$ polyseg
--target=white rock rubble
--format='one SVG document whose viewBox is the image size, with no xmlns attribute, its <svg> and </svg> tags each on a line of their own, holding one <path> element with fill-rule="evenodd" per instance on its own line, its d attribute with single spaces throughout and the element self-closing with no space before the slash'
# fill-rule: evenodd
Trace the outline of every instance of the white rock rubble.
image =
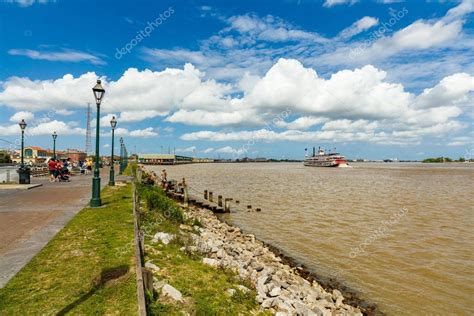
<svg viewBox="0 0 474 316">
<path fill-rule="evenodd" d="M 311 283 L 298 274 L 297 270 L 282 262 L 281 258 L 277 256 L 266 246 L 253 235 L 242 233 L 240 229 L 221 222 L 211 211 L 201 208 L 188 208 L 188 218 L 196 218 L 202 223 L 203 227 L 199 228 L 200 235 L 190 233 L 193 245 L 187 247 L 205 254 L 204 263 L 214 267 L 220 267 L 232 270 L 245 280 L 250 280 L 257 292 L 256 300 L 260 303 L 262 308 L 267 309 L 278 315 L 358 315 L 362 315 L 360 310 L 343 302 L 344 298 L 338 290 L 328 293 L 316 282 Z M 185 231 L 189 231 L 188 227 L 184 227 Z"/>
</svg>

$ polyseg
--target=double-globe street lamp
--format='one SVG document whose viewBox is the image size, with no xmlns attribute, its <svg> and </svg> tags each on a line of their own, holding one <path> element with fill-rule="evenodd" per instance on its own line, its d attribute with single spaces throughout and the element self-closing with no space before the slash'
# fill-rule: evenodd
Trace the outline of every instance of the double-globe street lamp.
<svg viewBox="0 0 474 316">
<path fill-rule="evenodd" d="M 100 125 L 100 105 L 105 92 L 104 88 L 101 85 L 101 80 L 97 80 L 97 84 L 92 88 L 96 103 L 97 107 L 96 128 L 96 148 L 95 163 L 94 174 L 92 182 L 92 197 L 90 203 L 91 207 L 101 207 L 100 188 L 100 164 L 99 147 Z"/>
<path fill-rule="evenodd" d="M 114 176 L 114 131 L 117 124 L 117 120 L 116 120 L 115 116 L 113 116 L 111 121 L 110 122 L 112 130 L 112 135 L 111 154 L 111 164 L 110 171 L 109 184 L 110 186 L 114 186 L 115 185 Z"/>
<path fill-rule="evenodd" d="M 53 158 L 56 159 L 56 139 L 58 135 L 57 134 L 55 130 L 53 134 L 52 133 L 53 143 Z"/>
<path fill-rule="evenodd" d="M 19 177 L 19 183 L 22 184 L 29 184 L 30 182 L 30 173 L 29 169 L 25 167 L 24 160 L 24 133 L 27 126 L 27 124 L 23 118 L 19 124 L 19 125 L 21 129 L 21 163 L 19 171 L 18 169 Z"/>
</svg>

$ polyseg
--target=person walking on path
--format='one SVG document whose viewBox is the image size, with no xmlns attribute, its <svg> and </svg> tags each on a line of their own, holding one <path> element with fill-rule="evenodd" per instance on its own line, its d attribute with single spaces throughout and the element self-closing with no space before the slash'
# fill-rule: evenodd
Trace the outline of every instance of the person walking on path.
<svg viewBox="0 0 474 316">
<path fill-rule="evenodd" d="M 91 174 L 92 172 L 92 160 L 88 159 L 86 162 L 86 174 Z"/>
<path fill-rule="evenodd" d="M 51 158 L 48 162 L 48 168 L 50 176 L 50 182 L 54 182 L 55 181 L 55 177 L 56 163 L 54 158 Z"/>
<path fill-rule="evenodd" d="M 63 166 L 60 160 L 58 159 L 56 160 L 55 169 L 55 174 L 54 172 L 55 181 L 59 181 L 59 178 L 58 178 L 62 170 Z"/>
</svg>

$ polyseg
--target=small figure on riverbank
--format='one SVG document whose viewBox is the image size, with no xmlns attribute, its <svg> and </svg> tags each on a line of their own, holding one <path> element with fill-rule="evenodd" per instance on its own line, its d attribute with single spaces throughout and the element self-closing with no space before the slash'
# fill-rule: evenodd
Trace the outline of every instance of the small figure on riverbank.
<svg viewBox="0 0 474 316">
<path fill-rule="evenodd" d="M 165 188 L 166 188 L 167 184 L 167 173 L 165 169 L 163 169 L 161 175 L 162 187 Z"/>
<path fill-rule="evenodd" d="M 186 185 L 185 178 L 182 178 L 182 181 L 178 183 L 177 182 L 176 188 L 176 192 L 180 193 L 184 193 L 184 189 Z"/>
<path fill-rule="evenodd" d="M 152 174 L 149 174 L 143 182 L 145 185 L 153 186 L 155 184 L 155 180 L 153 178 Z"/>
</svg>

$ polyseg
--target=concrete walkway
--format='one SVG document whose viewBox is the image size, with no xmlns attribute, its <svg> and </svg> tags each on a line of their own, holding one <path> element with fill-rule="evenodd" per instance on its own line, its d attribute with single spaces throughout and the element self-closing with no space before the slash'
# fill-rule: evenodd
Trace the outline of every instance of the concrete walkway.
<svg viewBox="0 0 474 316">
<path fill-rule="evenodd" d="M 34 257 L 63 226 L 89 202 L 91 195 L 91 188 L 92 176 L 71 176 L 71 182 L 49 182 L 48 178 L 32 178 L 32 183 L 42 183 L 42 186 L 28 190 L 0 190 L 0 288 L 4 286 L 18 271 Z M 101 182 L 102 187 L 108 183 L 108 168 L 102 171 Z"/>
<path fill-rule="evenodd" d="M 21 190 L 19 189 L 27 190 L 32 189 L 37 187 L 42 186 L 42 183 L 35 183 L 33 184 L 0 184 L 0 191 L 3 190 Z"/>
</svg>

